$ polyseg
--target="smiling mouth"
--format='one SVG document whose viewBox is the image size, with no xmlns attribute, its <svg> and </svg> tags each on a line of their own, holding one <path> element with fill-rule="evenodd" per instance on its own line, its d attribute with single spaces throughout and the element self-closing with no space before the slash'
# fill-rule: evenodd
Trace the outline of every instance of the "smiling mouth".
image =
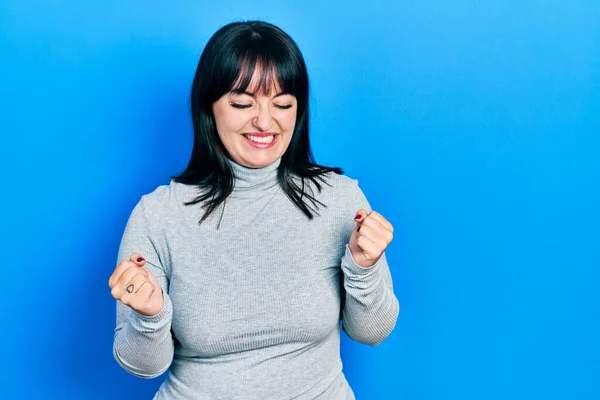
<svg viewBox="0 0 600 400">
<path fill-rule="evenodd" d="M 262 135 L 243 134 L 244 137 L 250 141 L 256 143 L 269 144 L 273 142 L 278 134 L 271 134 L 267 135 L 261 134 Z"/>
</svg>

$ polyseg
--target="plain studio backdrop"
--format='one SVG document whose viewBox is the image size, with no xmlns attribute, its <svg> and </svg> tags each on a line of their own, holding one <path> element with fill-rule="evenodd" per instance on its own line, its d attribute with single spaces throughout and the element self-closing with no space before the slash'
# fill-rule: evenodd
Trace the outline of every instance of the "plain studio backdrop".
<svg viewBox="0 0 600 400">
<path fill-rule="evenodd" d="M 306 59 L 311 79 L 312 142 L 318 163 L 343 167 L 347 175 L 359 180 L 373 207 L 394 223 L 396 234 L 387 254 L 402 310 L 395 330 L 383 344 L 373 348 L 342 338 L 344 371 L 359 399 L 600 399 L 600 210 L 600 3 L 596 1 L 327 1 L 278 2 L 204 1 L 4 1 L 0 2 L 0 119 L 2 328 L 0 332 L 0 399 L 151 399 L 164 377 L 144 381 L 121 370 L 111 355 L 116 306 L 107 284 L 127 218 L 139 198 L 184 169 L 191 151 L 192 135 L 188 96 L 198 58 L 209 37 L 223 24 L 242 19 L 260 19 L 277 24 L 295 39 Z"/>
</svg>

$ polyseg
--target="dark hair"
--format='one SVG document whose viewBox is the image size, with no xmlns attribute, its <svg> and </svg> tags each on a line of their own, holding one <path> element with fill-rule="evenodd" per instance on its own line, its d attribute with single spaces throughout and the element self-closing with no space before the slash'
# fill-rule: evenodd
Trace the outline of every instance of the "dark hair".
<svg viewBox="0 0 600 400">
<path fill-rule="evenodd" d="M 246 90 L 251 81 L 257 62 L 261 67 L 259 90 L 267 94 L 275 79 L 283 92 L 295 96 L 297 101 L 297 115 L 293 134 L 289 146 L 283 155 L 277 172 L 278 182 L 289 199 L 311 220 L 319 205 L 327 207 L 315 198 L 312 191 L 306 183 L 307 178 L 321 191 L 320 181 L 327 184 L 322 175 L 329 172 L 344 173 L 340 168 L 316 165 L 309 143 L 309 84 L 307 70 L 303 57 L 294 41 L 278 27 L 262 21 L 233 22 L 218 30 L 210 39 L 200 57 L 191 89 L 191 109 L 194 131 L 194 143 L 188 167 L 179 175 L 172 178 L 177 182 L 196 185 L 205 190 L 193 200 L 184 204 L 189 205 L 207 201 L 204 207 L 206 211 L 199 222 L 203 222 L 232 192 L 234 184 L 234 175 L 228 160 L 229 155 L 218 135 L 212 109 L 213 103 L 232 90 Z"/>
</svg>

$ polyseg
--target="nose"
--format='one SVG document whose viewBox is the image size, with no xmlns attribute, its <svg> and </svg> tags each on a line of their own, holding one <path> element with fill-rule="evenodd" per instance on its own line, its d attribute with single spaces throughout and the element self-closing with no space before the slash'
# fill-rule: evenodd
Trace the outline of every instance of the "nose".
<svg viewBox="0 0 600 400">
<path fill-rule="evenodd" d="M 269 130 L 273 124 L 273 120 L 268 106 L 264 107 L 260 107 L 258 113 L 253 119 L 253 125 L 261 131 L 265 132 Z"/>
</svg>

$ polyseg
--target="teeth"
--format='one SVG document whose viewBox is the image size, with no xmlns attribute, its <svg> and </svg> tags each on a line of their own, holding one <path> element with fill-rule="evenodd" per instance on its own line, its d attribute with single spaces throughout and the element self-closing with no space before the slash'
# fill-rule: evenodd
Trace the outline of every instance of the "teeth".
<svg viewBox="0 0 600 400">
<path fill-rule="evenodd" d="M 271 143 L 274 139 L 274 135 L 266 137 L 260 138 L 262 137 L 258 137 L 247 135 L 245 135 L 245 137 L 254 142 L 261 143 Z"/>
</svg>

